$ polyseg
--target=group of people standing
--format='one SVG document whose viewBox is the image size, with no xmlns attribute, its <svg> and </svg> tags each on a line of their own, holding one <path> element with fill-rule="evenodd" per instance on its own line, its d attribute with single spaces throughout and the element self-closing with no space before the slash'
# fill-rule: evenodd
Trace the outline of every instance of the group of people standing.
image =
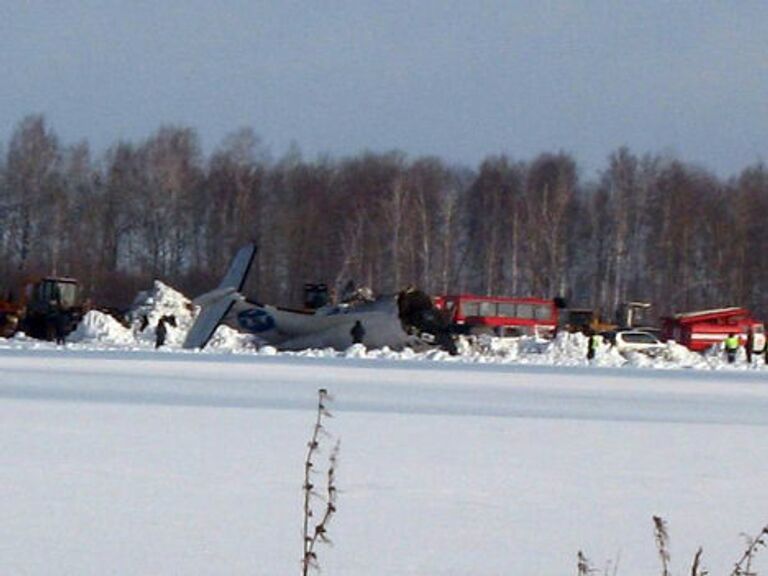
<svg viewBox="0 0 768 576">
<path fill-rule="evenodd" d="M 154 333 L 155 337 L 155 348 L 157 349 L 165 345 L 168 334 L 168 325 L 175 327 L 177 326 L 175 315 L 164 315 L 157 322 Z M 149 317 L 145 314 L 141 316 L 138 331 L 142 332 L 150 325 Z"/>
<path fill-rule="evenodd" d="M 753 356 L 762 354 L 766 364 L 768 364 L 768 338 L 765 342 L 761 349 L 755 349 L 755 337 L 753 329 L 749 329 L 744 344 L 747 363 L 752 364 Z M 739 349 L 742 345 L 740 336 L 734 333 L 730 333 L 723 343 L 725 352 L 728 363 L 731 364 L 735 362 Z"/>
</svg>

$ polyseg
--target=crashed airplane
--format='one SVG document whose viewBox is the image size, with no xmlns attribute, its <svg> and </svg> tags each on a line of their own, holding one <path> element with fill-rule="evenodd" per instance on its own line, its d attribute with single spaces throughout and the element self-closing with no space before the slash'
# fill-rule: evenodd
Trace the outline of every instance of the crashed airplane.
<svg viewBox="0 0 768 576">
<path fill-rule="evenodd" d="M 253 334 L 262 342 L 284 350 L 295 350 L 330 347 L 341 350 L 347 348 L 353 343 L 352 328 L 358 320 L 364 328 L 363 344 L 369 348 L 389 347 L 393 349 L 412 347 L 439 346 L 452 354 L 456 353 L 454 338 L 447 322 L 435 307 L 427 294 L 410 288 L 396 295 L 325 305 L 315 310 L 294 309 L 254 302 L 243 296 L 241 292 L 256 252 L 256 245 L 250 244 L 241 248 L 232 261 L 227 273 L 217 288 L 196 298 L 193 302 L 200 310 L 184 342 L 184 349 L 204 348 L 219 325 L 224 324 L 242 332 Z"/>
</svg>

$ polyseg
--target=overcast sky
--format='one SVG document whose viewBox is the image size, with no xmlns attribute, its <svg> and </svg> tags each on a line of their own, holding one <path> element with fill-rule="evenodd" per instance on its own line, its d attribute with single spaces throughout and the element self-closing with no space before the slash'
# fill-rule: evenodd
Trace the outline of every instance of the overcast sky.
<svg viewBox="0 0 768 576">
<path fill-rule="evenodd" d="M 0 0 L 0 142 L 6 144 L 19 121 L 30 113 L 43 113 L 65 144 L 87 139 L 97 153 L 121 138 L 140 142 L 165 123 L 195 127 L 207 153 L 228 134 L 243 126 L 252 126 L 278 158 L 295 141 L 308 158 L 327 151 L 334 155 L 399 148 L 412 156 L 429 154 L 473 166 L 487 154 L 504 152 L 523 161 L 543 151 L 564 150 L 574 155 L 587 174 L 604 165 L 607 154 L 624 144 L 636 152 L 668 153 L 728 176 L 768 155 L 768 1 L 567 1 L 455 0 L 243 1 L 180 0 L 47 2 Z"/>
</svg>

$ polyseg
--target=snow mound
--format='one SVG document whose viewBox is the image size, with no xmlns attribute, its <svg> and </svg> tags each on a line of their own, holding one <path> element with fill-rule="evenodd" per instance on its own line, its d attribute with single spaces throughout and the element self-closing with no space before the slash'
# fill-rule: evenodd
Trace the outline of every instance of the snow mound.
<svg viewBox="0 0 768 576">
<path fill-rule="evenodd" d="M 367 351 L 366 347 L 362 344 L 353 344 L 347 349 L 343 352 L 343 356 L 347 358 L 363 358 L 367 357 Z"/>
<path fill-rule="evenodd" d="M 553 340 L 543 339 L 538 337 L 526 336 L 511 338 L 502 338 L 485 335 L 475 338 L 461 337 L 456 345 L 460 355 L 452 359 L 459 361 L 481 363 L 508 363 L 569 366 L 586 365 L 587 339 L 582 333 L 561 333 Z M 598 347 L 595 358 L 589 365 L 614 367 L 627 364 L 628 360 L 613 347 L 605 343 Z"/>
<path fill-rule="evenodd" d="M 75 330 L 67 338 L 67 342 L 78 343 L 94 343 L 118 345 L 130 345 L 135 343 L 132 331 L 121 324 L 112 316 L 96 311 L 89 311 L 84 317 Z"/>
<path fill-rule="evenodd" d="M 239 332 L 225 325 L 219 325 L 206 346 L 206 348 L 217 350 L 228 350 L 232 351 L 249 350 L 255 349 L 255 345 L 253 336 Z"/>
<path fill-rule="evenodd" d="M 156 338 L 156 330 L 160 320 L 164 321 L 167 331 L 164 349 L 180 348 L 199 311 L 185 295 L 156 279 L 151 289 L 138 293 L 128 315 L 130 327 L 126 328 L 109 315 L 94 311 L 88 313 L 69 337 L 68 342 L 84 345 L 115 345 L 144 348 L 154 347 Z M 255 349 L 254 339 L 251 335 L 243 334 L 223 325 L 218 327 L 206 348 L 219 352 L 224 351 L 234 352 Z"/>
<path fill-rule="evenodd" d="M 686 347 L 669 340 L 666 344 L 666 348 L 661 355 L 661 359 L 665 361 L 668 365 L 685 368 L 708 368 L 710 363 L 707 358 L 700 354 L 692 351 Z"/>
<path fill-rule="evenodd" d="M 155 279 L 152 289 L 139 293 L 135 299 L 129 314 L 132 329 L 137 342 L 149 345 L 154 345 L 155 339 L 155 331 L 160 320 L 165 317 L 167 330 L 166 345 L 173 347 L 180 347 L 183 343 L 184 339 L 194 320 L 193 307 L 190 300 L 181 293 L 160 281 Z"/>
</svg>

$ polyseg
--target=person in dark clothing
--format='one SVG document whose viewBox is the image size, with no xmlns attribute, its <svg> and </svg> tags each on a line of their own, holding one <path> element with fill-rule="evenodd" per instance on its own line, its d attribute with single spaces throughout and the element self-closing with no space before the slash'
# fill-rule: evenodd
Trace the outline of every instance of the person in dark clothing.
<svg viewBox="0 0 768 576">
<path fill-rule="evenodd" d="M 67 315 L 63 310 L 60 310 L 55 313 L 53 321 L 54 323 L 54 330 L 55 338 L 57 345 L 63 345 L 65 342 L 66 332 L 68 320 Z"/>
<path fill-rule="evenodd" d="M 746 339 L 745 348 L 747 363 L 750 364 L 752 363 L 752 358 L 754 346 L 754 332 L 751 326 L 748 330 Z"/>
<path fill-rule="evenodd" d="M 350 335 L 352 336 L 352 340 L 354 344 L 362 344 L 365 334 L 365 330 L 361 322 L 362 321 L 357 320 L 350 331 Z"/>
<path fill-rule="evenodd" d="M 157 325 L 155 332 L 155 349 L 159 348 L 164 345 L 167 335 L 167 328 L 165 322 L 165 318 L 161 318 Z"/>
</svg>

